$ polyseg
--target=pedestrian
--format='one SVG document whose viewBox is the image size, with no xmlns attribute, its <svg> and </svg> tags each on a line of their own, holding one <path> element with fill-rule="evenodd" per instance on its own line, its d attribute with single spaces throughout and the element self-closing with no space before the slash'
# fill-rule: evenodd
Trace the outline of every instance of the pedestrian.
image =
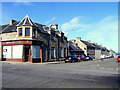
<svg viewBox="0 0 120 90">
<path fill-rule="evenodd" d="M 103 61 L 103 58 L 101 58 L 101 61 Z"/>
</svg>

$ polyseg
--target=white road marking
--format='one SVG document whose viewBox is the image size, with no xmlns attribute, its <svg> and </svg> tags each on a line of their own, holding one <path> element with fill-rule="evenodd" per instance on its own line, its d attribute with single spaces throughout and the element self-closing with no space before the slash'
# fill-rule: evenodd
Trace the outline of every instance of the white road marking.
<svg viewBox="0 0 120 90">
<path fill-rule="evenodd" d="M 101 69 L 105 69 L 103 68 L 98 68 Z"/>
</svg>

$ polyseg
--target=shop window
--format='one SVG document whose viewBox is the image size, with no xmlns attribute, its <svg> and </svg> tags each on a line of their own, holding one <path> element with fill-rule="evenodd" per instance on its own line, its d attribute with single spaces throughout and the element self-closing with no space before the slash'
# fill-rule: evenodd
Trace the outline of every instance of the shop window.
<svg viewBox="0 0 120 90">
<path fill-rule="evenodd" d="M 22 28 L 20 28 L 19 31 L 19 36 L 22 36 Z"/>
<path fill-rule="evenodd" d="M 54 56 L 55 52 L 55 48 L 53 47 L 51 47 L 51 59 L 54 59 L 55 58 L 55 54 Z"/>
<path fill-rule="evenodd" d="M 30 28 L 25 28 L 25 36 L 30 36 Z"/>
</svg>

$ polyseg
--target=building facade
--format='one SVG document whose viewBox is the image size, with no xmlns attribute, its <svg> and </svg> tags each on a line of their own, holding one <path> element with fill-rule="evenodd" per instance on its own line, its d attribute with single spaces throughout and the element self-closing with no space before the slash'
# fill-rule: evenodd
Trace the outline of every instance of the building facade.
<svg viewBox="0 0 120 90">
<path fill-rule="evenodd" d="M 78 42 L 77 44 L 74 40 L 72 43 L 72 39 L 71 41 L 68 41 L 68 45 L 69 49 L 68 47 L 69 51 L 68 49 L 68 55 L 72 55 L 77 56 L 84 55 L 84 51 L 79 47 L 78 46 Z"/>
<path fill-rule="evenodd" d="M 48 26 L 33 22 L 29 17 L 27 14 L 25 18 L 24 18 L 20 21 L 10 20 L 10 22 L 9 24 L 0 26 L 0 28 L 2 28 L 0 32 L 0 40 L 1 38 L 0 45 L 1 51 L 0 56 L 2 60 L 14 61 L 27 62 L 38 62 L 62 60 L 67 56 L 67 37 L 65 37 L 63 32 L 59 30 L 58 31 L 58 26 L 56 23 L 53 25 Z"/>
<path fill-rule="evenodd" d="M 85 56 L 92 56 L 95 60 L 95 46 L 91 44 L 90 40 L 87 41 L 81 40 L 81 37 L 77 37 L 76 39 L 76 43 L 77 42 L 79 47 L 84 51 Z"/>
</svg>

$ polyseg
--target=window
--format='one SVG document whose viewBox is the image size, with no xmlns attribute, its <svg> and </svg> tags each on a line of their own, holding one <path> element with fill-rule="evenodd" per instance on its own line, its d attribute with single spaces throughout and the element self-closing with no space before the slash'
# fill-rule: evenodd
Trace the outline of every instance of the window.
<svg viewBox="0 0 120 90">
<path fill-rule="evenodd" d="M 62 49 L 60 47 L 59 49 L 59 57 L 61 57 L 61 53 Z"/>
<path fill-rule="evenodd" d="M 25 36 L 30 36 L 30 28 L 25 28 Z"/>
<path fill-rule="evenodd" d="M 51 47 L 51 58 L 52 60 L 55 56 L 54 54 L 55 52 L 54 47 Z"/>
<path fill-rule="evenodd" d="M 33 33 L 33 37 L 37 36 L 36 35 L 36 29 L 34 27 L 33 31 L 32 35 Z"/>
<path fill-rule="evenodd" d="M 20 28 L 19 31 L 19 36 L 22 36 L 22 28 Z"/>
<path fill-rule="evenodd" d="M 54 34 L 51 34 L 50 37 L 51 40 L 54 40 Z"/>
<path fill-rule="evenodd" d="M 76 42 L 76 48 L 78 48 L 78 44 Z"/>
</svg>

